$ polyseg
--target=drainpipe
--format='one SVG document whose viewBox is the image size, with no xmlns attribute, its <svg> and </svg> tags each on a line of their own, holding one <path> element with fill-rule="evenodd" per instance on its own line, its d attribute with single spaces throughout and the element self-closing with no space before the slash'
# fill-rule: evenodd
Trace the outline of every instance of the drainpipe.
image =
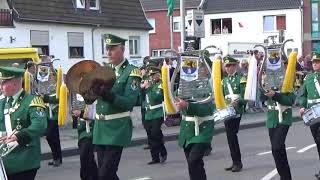
<svg viewBox="0 0 320 180">
<path fill-rule="evenodd" d="M 303 8 L 304 4 L 303 0 L 301 0 L 301 3 L 299 7 L 301 20 L 301 52 L 302 50 L 301 54 L 303 57 L 304 53 L 303 45 L 304 41 L 304 27 L 303 12 L 304 14 Z"/>
<path fill-rule="evenodd" d="M 92 44 L 92 56 L 93 60 L 95 60 L 95 56 L 94 45 L 94 31 L 100 27 L 99 23 L 98 25 L 97 25 L 91 29 Z"/>
</svg>

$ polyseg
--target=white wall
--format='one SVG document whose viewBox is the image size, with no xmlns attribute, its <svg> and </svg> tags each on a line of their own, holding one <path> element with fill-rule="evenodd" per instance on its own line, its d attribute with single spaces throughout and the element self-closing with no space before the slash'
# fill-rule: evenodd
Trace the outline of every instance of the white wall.
<svg viewBox="0 0 320 180">
<path fill-rule="evenodd" d="M 7 1 L 8 0 L 0 0 L 0 8 L 4 9 L 8 9 L 9 7 Z"/>
<path fill-rule="evenodd" d="M 84 59 L 94 59 L 99 62 L 103 62 L 107 58 L 103 58 L 102 51 L 102 44 L 101 40 L 102 34 L 109 33 L 115 34 L 127 39 L 131 36 L 140 36 L 141 43 L 140 49 L 142 58 L 148 55 L 149 43 L 149 35 L 147 30 L 114 29 L 110 28 L 99 28 L 94 30 L 93 27 L 82 26 L 68 25 L 55 24 L 35 23 L 20 23 L 14 22 L 15 28 L 1 28 L 0 35 L 0 48 L 21 47 L 31 47 L 30 40 L 30 30 L 34 30 L 49 31 L 49 49 L 50 55 L 54 55 L 55 57 L 61 59 L 54 65 L 56 66 L 61 65 L 65 73 L 74 64 Z M 84 58 L 69 59 L 68 41 L 67 32 L 80 32 L 84 33 Z M 126 43 L 126 50 L 125 57 L 129 57 L 129 43 Z M 93 56 L 92 37 L 92 29 L 94 38 L 94 54 Z M 10 36 L 16 39 L 11 43 L 10 40 Z"/>
<path fill-rule="evenodd" d="M 201 38 L 201 42 L 202 48 L 212 44 L 222 49 L 225 55 L 228 51 L 228 42 L 240 42 L 263 43 L 264 39 L 271 35 L 278 35 L 278 32 L 263 32 L 263 17 L 269 15 L 286 15 L 286 25 L 285 38 L 288 39 L 292 38 L 294 41 L 294 43 L 287 43 L 286 48 L 299 48 L 299 55 L 303 54 L 302 53 L 302 45 L 301 28 L 302 30 L 301 14 L 298 9 L 290 9 L 286 10 L 278 10 L 262 11 L 242 12 L 234 13 L 212 14 L 205 15 L 205 38 Z M 232 18 L 232 34 L 226 34 L 212 35 L 211 24 L 211 19 L 219 19 L 221 18 Z M 239 23 L 241 23 L 244 27 L 240 28 Z"/>
</svg>

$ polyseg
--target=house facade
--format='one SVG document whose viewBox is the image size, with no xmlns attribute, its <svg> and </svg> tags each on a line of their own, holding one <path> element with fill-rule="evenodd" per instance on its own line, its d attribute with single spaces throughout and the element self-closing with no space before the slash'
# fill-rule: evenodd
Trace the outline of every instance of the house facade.
<svg viewBox="0 0 320 180">
<path fill-rule="evenodd" d="M 57 0 L 52 2 L 37 0 L 30 0 L 26 2 L 22 0 L 8 1 L 4 0 L 0 0 L 0 23 L 1 27 L 0 36 L 0 48 L 21 47 L 37 47 L 39 54 L 52 55 L 61 60 L 55 65 L 61 65 L 65 72 L 74 64 L 85 59 L 92 59 L 101 63 L 108 61 L 105 50 L 104 35 L 110 33 L 128 39 L 125 46 L 125 56 L 132 63 L 137 65 L 141 64 L 143 58 L 149 54 L 149 30 L 152 29 L 145 16 L 139 0 L 120 0 L 116 2 L 109 0 Z"/>
<path fill-rule="evenodd" d="M 167 16 L 167 8 L 166 0 L 141 0 L 142 5 L 149 22 L 153 27 L 154 29 L 149 32 L 149 51 L 151 56 L 156 57 L 164 56 L 163 55 L 165 51 L 171 48 L 170 31 L 170 17 Z M 181 35 L 180 36 L 181 28 L 181 24 L 180 9 L 179 11 L 180 5 L 180 1 L 176 1 L 176 5 L 172 16 L 173 16 L 172 24 L 173 26 L 173 48 L 178 51 L 180 47 Z M 185 0 L 185 6 L 186 10 L 191 9 L 196 9 L 200 4 L 201 0 Z"/>
<path fill-rule="evenodd" d="M 246 53 L 252 49 L 255 44 L 265 44 L 267 37 L 277 35 L 278 37 L 274 39 L 278 43 L 279 32 L 283 32 L 285 39 L 292 39 L 295 41 L 286 44 L 285 51 L 287 54 L 293 50 L 297 51 L 300 56 L 303 52 L 303 24 L 301 6 L 301 2 L 298 0 L 288 0 L 282 1 L 272 0 L 272 2 L 259 0 L 255 1 L 248 1 L 244 0 L 235 2 L 231 0 L 218 0 L 216 1 L 206 1 L 204 5 L 205 17 L 204 16 L 205 26 L 205 38 L 201 38 L 201 46 L 205 47 L 209 45 L 215 45 L 223 51 L 224 55 L 229 54 Z M 269 44 L 271 40 L 269 37 Z"/>
</svg>

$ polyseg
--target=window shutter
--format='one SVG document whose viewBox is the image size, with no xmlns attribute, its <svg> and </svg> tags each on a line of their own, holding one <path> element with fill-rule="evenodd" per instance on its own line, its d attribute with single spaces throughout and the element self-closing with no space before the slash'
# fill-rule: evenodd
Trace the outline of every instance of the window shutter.
<svg viewBox="0 0 320 180">
<path fill-rule="evenodd" d="M 68 35 L 68 43 L 69 47 L 83 47 L 84 45 L 84 34 L 82 33 L 69 32 Z"/>
<path fill-rule="evenodd" d="M 34 46 L 48 46 L 49 44 L 49 32 L 47 31 L 43 31 L 31 30 L 30 37 L 31 41 L 31 45 Z"/>
</svg>

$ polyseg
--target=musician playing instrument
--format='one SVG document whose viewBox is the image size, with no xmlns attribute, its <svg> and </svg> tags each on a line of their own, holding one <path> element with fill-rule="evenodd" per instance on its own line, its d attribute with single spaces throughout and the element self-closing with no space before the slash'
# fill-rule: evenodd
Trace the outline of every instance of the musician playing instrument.
<svg viewBox="0 0 320 180">
<path fill-rule="evenodd" d="M 266 125 L 268 129 L 271 145 L 272 153 L 276 166 L 278 172 L 281 180 L 290 180 L 292 179 L 289 165 L 286 152 L 286 147 L 285 142 L 287 135 L 289 129 L 292 124 L 292 106 L 295 101 L 295 96 L 293 92 L 280 92 L 278 87 L 274 87 L 265 92 L 261 93 L 261 98 L 267 99 L 267 120 Z M 286 65 L 284 67 L 286 71 Z M 283 62 L 286 64 L 288 62 Z M 275 76 L 271 78 L 276 78 Z"/>
<path fill-rule="evenodd" d="M 224 169 L 227 171 L 238 172 L 242 170 L 243 165 L 241 159 L 241 154 L 238 139 L 237 132 L 238 134 L 242 113 L 243 115 L 244 109 L 245 104 L 246 106 L 246 101 L 243 99 L 244 95 L 246 82 L 246 78 L 240 75 L 237 71 L 238 61 L 230 56 L 224 57 L 224 62 L 225 70 L 227 74 L 222 80 L 223 94 L 227 102 L 235 108 L 236 112 L 236 117 L 226 121 L 224 121 L 228 143 L 232 160 L 232 165 Z"/>
<path fill-rule="evenodd" d="M 145 117 L 144 117 L 148 140 L 151 148 L 150 151 L 152 159 L 148 164 L 150 165 L 160 163 L 164 163 L 167 158 L 167 151 L 164 145 L 163 132 L 162 134 L 161 125 L 163 124 L 164 120 L 163 103 L 162 105 L 163 99 L 163 94 L 161 82 L 161 71 L 159 67 L 153 66 L 147 66 L 148 75 L 151 81 L 147 81 L 140 87 L 146 91 L 145 97 L 145 101 L 144 105 L 145 111 Z"/>
<path fill-rule="evenodd" d="M 52 94 L 47 94 L 42 96 L 43 100 L 46 104 L 47 108 L 48 115 L 47 113 L 48 118 L 46 135 L 46 139 L 48 143 L 52 153 L 52 156 L 53 160 L 49 162 L 48 161 L 48 165 L 55 167 L 61 166 L 62 162 L 62 153 L 61 148 L 59 131 L 58 120 L 59 99 L 57 99 L 56 94 L 56 93 Z"/>
<path fill-rule="evenodd" d="M 34 180 L 38 169 L 40 168 L 41 153 L 40 144 L 40 137 L 44 135 L 47 123 L 47 117 L 45 111 L 45 107 L 42 98 L 32 95 L 26 94 L 22 87 L 22 78 L 26 70 L 14 67 L 0 67 L 0 71 L 2 75 L 0 78 L 2 80 L 1 85 L 4 98 L 0 99 L 0 110 L 2 114 L 0 118 L 0 131 L 7 136 L 1 137 L 2 143 L 6 143 L 10 146 L 17 146 L 9 153 L 3 157 L 3 160 L 7 175 L 9 180 Z"/>
<path fill-rule="evenodd" d="M 125 42 L 127 40 L 111 34 L 106 34 L 106 49 L 111 68 L 113 68 L 116 75 L 116 83 L 112 86 L 111 90 L 106 90 L 108 89 L 101 80 L 98 79 L 93 82 L 94 87 L 92 87 L 94 93 L 98 96 L 96 108 L 96 115 L 93 133 L 93 144 L 95 144 L 97 148 L 98 162 L 98 180 L 119 180 L 117 173 L 118 167 L 124 146 L 127 146 L 131 141 L 133 125 L 130 116 L 130 112 L 137 103 L 140 90 L 141 73 L 139 69 L 129 64 L 128 60 L 124 58 Z"/>
<path fill-rule="evenodd" d="M 203 103 L 196 103 L 191 100 L 184 100 L 177 97 L 175 103 L 177 107 L 182 113 L 182 120 L 180 126 L 180 131 L 178 141 L 180 147 L 183 148 L 187 162 L 189 175 L 190 180 L 206 180 L 207 178 L 204 166 L 203 158 L 208 151 L 211 147 L 211 142 L 213 137 L 214 127 L 214 119 L 213 115 L 215 107 L 212 97 L 210 100 Z M 212 87 L 208 86 L 211 93 Z M 210 59 L 204 59 L 207 61 L 210 61 Z M 203 73 L 209 73 L 207 70 Z M 205 67 L 205 64 L 200 65 Z M 211 62 L 207 63 L 211 65 Z"/>
<path fill-rule="evenodd" d="M 91 105 L 85 105 L 82 96 L 78 94 L 74 94 L 73 99 L 74 105 L 76 104 L 78 105 L 74 106 L 72 112 L 73 120 L 77 122 L 78 136 L 78 144 L 80 152 L 80 176 L 81 180 L 94 180 L 98 179 L 98 175 L 97 166 L 94 156 L 94 146 L 92 143 L 92 134 L 94 123 L 93 119 L 89 118 L 89 114 L 93 114 L 95 112 L 88 112 L 90 111 L 94 111 L 92 106 L 95 106 L 95 103 Z M 80 107 L 82 106 L 86 106 L 84 108 Z"/>
<path fill-rule="evenodd" d="M 315 73 L 309 74 L 307 75 L 304 80 L 303 92 L 299 98 L 300 109 L 300 113 L 303 114 L 307 108 L 309 108 L 316 104 L 320 103 L 320 88 L 319 84 L 320 72 L 320 53 L 315 53 L 313 56 L 312 60 L 312 65 L 314 72 Z M 310 129 L 315 142 L 317 146 L 318 154 L 320 160 L 320 124 L 319 122 L 310 126 Z M 319 180 L 320 178 L 320 170 L 318 174 L 317 172 L 315 175 Z"/>
</svg>

